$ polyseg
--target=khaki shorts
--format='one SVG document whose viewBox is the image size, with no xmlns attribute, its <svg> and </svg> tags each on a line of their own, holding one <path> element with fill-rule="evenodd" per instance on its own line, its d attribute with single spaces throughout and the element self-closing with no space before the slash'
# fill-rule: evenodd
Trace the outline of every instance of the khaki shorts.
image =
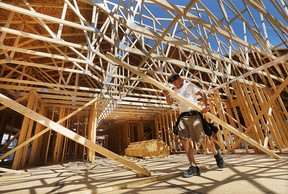
<svg viewBox="0 0 288 194">
<path fill-rule="evenodd" d="M 179 136 L 190 139 L 189 138 L 194 142 L 201 142 L 206 140 L 206 136 L 203 128 L 202 121 L 200 115 L 196 115 L 192 116 L 186 116 L 182 117 L 180 121 L 178 126 L 179 130 Z"/>
</svg>

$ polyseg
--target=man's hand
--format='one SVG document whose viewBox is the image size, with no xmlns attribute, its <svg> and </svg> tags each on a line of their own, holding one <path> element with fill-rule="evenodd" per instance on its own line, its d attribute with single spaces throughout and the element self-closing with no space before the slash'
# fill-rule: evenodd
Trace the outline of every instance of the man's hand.
<svg viewBox="0 0 288 194">
<path fill-rule="evenodd" d="M 201 113 L 207 113 L 210 109 L 210 107 L 208 106 L 204 106 L 206 107 L 202 108 Z"/>
<path fill-rule="evenodd" d="M 170 93 L 166 90 L 163 90 L 163 94 L 166 96 L 170 95 L 168 94 Z"/>
<path fill-rule="evenodd" d="M 172 98 L 167 90 L 164 90 L 162 91 L 166 98 L 166 102 L 170 105 L 173 103 L 174 99 Z"/>
</svg>

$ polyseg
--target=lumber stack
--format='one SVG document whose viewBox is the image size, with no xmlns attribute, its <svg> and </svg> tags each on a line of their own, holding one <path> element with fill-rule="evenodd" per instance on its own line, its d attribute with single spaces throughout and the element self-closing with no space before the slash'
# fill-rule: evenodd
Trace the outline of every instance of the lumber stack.
<svg viewBox="0 0 288 194">
<path fill-rule="evenodd" d="M 150 140 L 137 142 L 134 142 L 129 144 L 127 149 L 125 149 L 125 154 L 126 156 L 143 157 L 150 157 L 155 156 L 159 157 L 168 156 L 170 153 L 170 148 L 161 140 L 154 139 Z"/>
</svg>

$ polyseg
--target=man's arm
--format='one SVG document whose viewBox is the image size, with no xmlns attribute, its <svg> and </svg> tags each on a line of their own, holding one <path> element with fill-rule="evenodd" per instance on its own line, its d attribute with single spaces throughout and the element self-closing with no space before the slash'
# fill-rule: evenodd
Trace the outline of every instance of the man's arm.
<svg viewBox="0 0 288 194">
<path fill-rule="evenodd" d="M 163 90 L 163 94 L 165 95 L 167 104 L 171 105 L 172 103 L 173 105 L 174 100 L 170 95 L 168 91 L 167 90 Z"/>
<path fill-rule="evenodd" d="M 203 113 L 204 113 L 208 112 L 209 108 L 207 105 L 207 97 L 205 93 L 206 92 L 204 92 L 201 90 L 199 91 L 195 94 L 201 96 L 202 102 L 203 102 L 205 107 L 200 111 Z"/>
</svg>

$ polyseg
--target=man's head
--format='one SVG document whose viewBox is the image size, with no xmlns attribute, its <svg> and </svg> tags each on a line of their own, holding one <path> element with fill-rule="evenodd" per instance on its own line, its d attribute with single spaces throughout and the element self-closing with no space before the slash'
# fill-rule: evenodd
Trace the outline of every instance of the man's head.
<svg viewBox="0 0 288 194">
<path fill-rule="evenodd" d="M 181 88 L 183 84 L 183 80 L 180 76 L 179 74 L 173 74 L 169 76 L 168 81 L 170 83 L 174 85 L 177 89 Z"/>
<path fill-rule="evenodd" d="M 168 82 L 171 83 L 179 78 L 181 76 L 178 74 L 171 74 L 168 79 Z"/>
</svg>

